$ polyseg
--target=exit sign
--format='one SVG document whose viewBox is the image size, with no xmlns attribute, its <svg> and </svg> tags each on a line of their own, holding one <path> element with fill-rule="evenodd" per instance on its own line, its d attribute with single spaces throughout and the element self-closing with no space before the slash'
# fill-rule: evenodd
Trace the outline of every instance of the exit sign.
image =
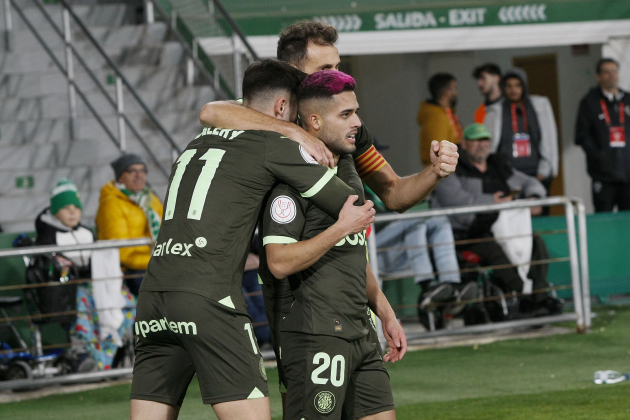
<svg viewBox="0 0 630 420">
<path fill-rule="evenodd" d="M 24 189 L 33 188 L 34 184 L 34 180 L 33 176 L 19 176 L 21 177 L 16 177 L 16 188 L 20 188 Z"/>
</svg>

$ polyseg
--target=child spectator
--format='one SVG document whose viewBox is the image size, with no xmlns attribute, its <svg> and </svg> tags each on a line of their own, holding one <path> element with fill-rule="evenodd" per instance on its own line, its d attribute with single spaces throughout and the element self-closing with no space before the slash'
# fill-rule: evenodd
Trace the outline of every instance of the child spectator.
<svg viewBox="0 0 630 420">
<path fill-rule="evenodd" d="M 76 186 L 68 179 L 62 178 L 52 190 L 50 207 L 43 210 L 37 217 L 35 222 L 37 235 L 36 245 L 68 245 L 89 244 L 94 242 L 94 236 L 91 230 L 80 223 L 82 212 L 82 204 Z M 70 337 L 73 344 L 73 352 L 76 357 L 76 369 L 80 372 L 109 369 L 119 347 L 109 337 L 100 337 L 99 313 L 95 311 L 92 283 L 88 281 L 78 285 L 76 298 L 78 314 L 75 321 L 70 327 Z M 81 279 L 88 279 L 92 278 L 91 269 L 91 251 L 66 251 L 63 256 L 71 261 L 76 269 L 76 275 Z M 129 334 L 133 324 L 135 311 L 124 310 L 124 320 L 117 333 L 122 337 Z M 135 299 L 124 285 L 121 292 L 128 306 L 135 306 Z"/>
</svg>

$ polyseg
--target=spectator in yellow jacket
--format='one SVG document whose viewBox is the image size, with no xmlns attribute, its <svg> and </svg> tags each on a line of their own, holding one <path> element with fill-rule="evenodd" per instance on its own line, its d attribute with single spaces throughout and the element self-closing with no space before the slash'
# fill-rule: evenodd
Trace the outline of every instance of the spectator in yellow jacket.
<svg viewBox="0 0 630 420">
<path fill-rule="evenodd" d="M 111 181 L 104 185 L 101 191 L 99 206 L 96 217 L 97 234 L 98 240 L 142 238 L 146 237 L 155 240 L 159 231 L 163 209 L 162 203 L 146 184 L 147 180 L 147 168 L 145 162 L 140 156 L 133 154 L 125 154 L 111 163 L 115 176 L 115 181 Z M 122 268 L 125 272 L 127 285 L 136 296 L 151 256 L 151 245 L 120 248 L 120 259 Z"/>
<path fill-rule="evenodd" d="M 457 102 L 457 83 L 455 77 L 448 73 L 437 73 L 430 78 L 428 85 L 432 98 L 421 103 L 417 118 L 417 122 L 421 126 L 420 139 L 420 155 L 421 161 L 424 167 L 431 166 L 430 153 L 431 148 L 430 145 L 433 140 L 441 141 L 446 140 L 458 145 L 462 137 L 462 127 L 454 111 L 455 106 Z"/>
</svg>

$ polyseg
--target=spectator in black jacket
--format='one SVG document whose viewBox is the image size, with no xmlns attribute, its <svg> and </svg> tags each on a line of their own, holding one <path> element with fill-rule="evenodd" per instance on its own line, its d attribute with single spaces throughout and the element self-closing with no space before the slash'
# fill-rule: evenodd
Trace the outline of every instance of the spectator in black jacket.
<svg viewBox="0 0 630 420">
<path fill-rule="evenodd" d="M 63 177 L 51 191 L 50 207 L 43 210 L 36 218 L 35 225 L 37 234 L 36 245 L 69 245 L 88 244 L 94 242 L 94 235 L 89 229 L 81 224 L 82 205 L 75 184 Z M 70 251 L 63 254 L 73 262 L 81 278 L 87 278 L 91 277 L 90 268 L 91 251 Z"/>
<path fill-rule="evenodd" d="M 577 118 L 575 140 L 576 144 L 581 145 L 586 153 L 588 172 L 592 179 L 593 202 L 596 212 L 611 212 L 616 205 L 619 210 L 630 210 L 630 145 L 626 144 L 630 131 L 630 95 L 618 87 L 618 73 L 619 65 L 614 59 L 604 58 L 597 63 L 596 76 L 598 86 L 591 89 L 581 101 Z"/>
</svg>

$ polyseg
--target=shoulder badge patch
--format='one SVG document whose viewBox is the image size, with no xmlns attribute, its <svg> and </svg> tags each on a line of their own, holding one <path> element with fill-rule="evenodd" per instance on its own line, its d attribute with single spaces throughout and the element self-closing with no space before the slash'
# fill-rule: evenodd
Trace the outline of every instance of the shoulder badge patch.
<svg viewBox="0 0 630 420">
<path fill-rule="evenodd" d="M 273 200 L 270 211 L 272 218 L 275 222 L 282 224 L 286 224 L 291 222 L 295 219 L 297 211 L 296 210 L 296 205 L 292 198 L 283 195 L 276 198 Z"/>
<path fill-rule="evenodd" d="M 315 407 L 317 411 L 323 414 L 327 414 L 331 412 L 335 407 L 336 402 L 335 397 L 333 393 L 329 391 L 321 391 L 315 396 L 314 403 Z"/>
<path fill-rule="evenodd" d="M 299 150 L 302 156 L 307 163 L 314 164 L 318 164 L 318 163 L 300 144 L 299 149 Z"/>
</svg>

